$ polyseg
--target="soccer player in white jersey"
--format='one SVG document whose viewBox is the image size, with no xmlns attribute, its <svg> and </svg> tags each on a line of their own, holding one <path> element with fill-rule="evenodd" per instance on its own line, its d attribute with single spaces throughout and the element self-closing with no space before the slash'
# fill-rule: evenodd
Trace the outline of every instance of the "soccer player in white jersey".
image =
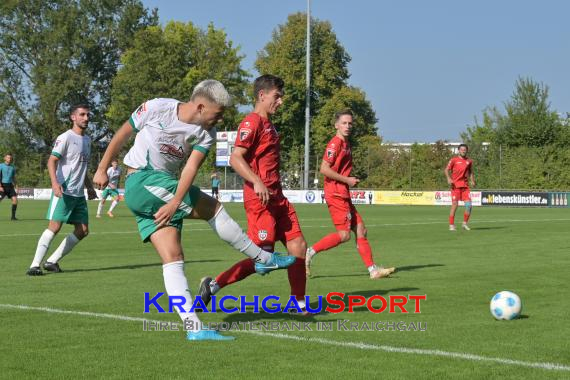
<svg viewBox="0 0 570 380">
<path fill-rule="evenodd" d="M 107 171 L 107 176 L 109 180 L 107 187 L 103 190 L 100 201 L 98 207 L 96 217 L 100 218 L 106 200 L 109 196 L 113 200 L 107 214 L 109 217 L 113 218 L 114 216 L 112 212 L 117 205 L 119 201 L 119 193 L 118 189 L 120 178 L 122 173 L 122 169 L 118 165 L 118 160 L 114 159 L 111 164 L 111 166 Z"/>
<path fill-rule="evenodd" d="M 74 231 L 66 236 L 58 247 L 44 264 L 44 269 L 53 272 L 62 272 L 58 263 L 61 258 L 69 253 L 77 243 L 88 235 L 88 210 L 83 187 L 87 187 L 88 199 L 96 199 L 96 194 L 92 184 L 86 174 L 89 162 L 91 139 L 85 135 L 89 120 L 89 106 L 85 104 L 80 104 L 72 107 L 70 117 L 73 124 L 72 128 L 57 137 L 47 164 L 52 188 L 52 194 L 46 218 L 49 220 L 48 228 L 43 232 L 39 240 L 33 261 L 26 274 L 32 276 L 43 275 L 40 265 L 52 241 L 60 230 L 63 223 L 74 224 Z"/>
<path fill-rule="evenodd" d="M 204 80 L 196 86 L 189 101 L 184 103 L 173 99 L 156 99 L 145 102 L 138 108 L 116 133 L 104 154 L 94 178 L 94 183 L 102 189 L 108 182 L 106 170 L 112 158 L 116 156 L 133 132 L 137 132 L 134 144 L 122 161 L 128 167 L 125 183 L 125 202 L 136 218 L 141 238 L 144 242 L 151 241 L 163 263 L 163 274 L 166 291 L 169 296 L 181 296 L 186 300 L 182 308 L 175 308 L 189 331 L 186 336 L 190 340 L 226 340 L 234 338 L 220 335 L 217 331 L 201 329 L 201 324 L 195 312 L 191 312 L 192 300 L 184 270 L 184 256 L 181 244 L 181 231 L 184 218 L 205 219 L 220 238 L 255 261 L 259 273 L 289 267 L 296 259 L 292 256 L 282 256 L 262 250 L 252 242 L 217 200 L 201 192 L 199 188 L 192 185 L 198 171 L 215 139 L 216 134 L 215 125 L 221 120 L 224 111 L 230 104 L 230 96 L 222 84 L 214 80 Z M 179 180 L 175 177 L 183 165 Z"/>
</svg>

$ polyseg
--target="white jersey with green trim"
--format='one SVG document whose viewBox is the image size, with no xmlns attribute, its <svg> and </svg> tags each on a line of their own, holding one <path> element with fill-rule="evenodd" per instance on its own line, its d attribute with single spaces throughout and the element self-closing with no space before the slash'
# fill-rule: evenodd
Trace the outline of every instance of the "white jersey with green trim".
<svg viewBox="0 0 570 380">
<path fill-rule="evenodd" d="M 57 181 L 61 184 L 64 194 L 76 197 L 84 197 L 84 184 L 90 156 L 91 141 L 90 137 L 83 135 L 78 135 L 70 129 L 57 137 L 51 154 L 59 159 L 57 166 L 56 173 Z"/>
<path fill-rule="evenodd" d="M 108 182 L 109 180 L 107 188 L 113 189 L 117 189 L 117 188 L 119 184 L 120 177 L 122 173 L 122 169 L 118 166 L 115 170 L 112 166 L 107 170 Z"/>
<path fill-rule="evenodd" d="M 138 132 L 134 144 L 125 157 L 123 161 L 127 166 L 137 169 L 149 169 L 165 171 L 176 176 L 193 149 L 207 154 L 215 140 L 216 132 L 215 127 L 208 131 L 198 125 L 183 123 L 178 118 L 178 106 L 181 102 L 174 99 L 157 98 L 143 103 L 131 116 L 129 120 L 132 127 Z"/>
</svg>

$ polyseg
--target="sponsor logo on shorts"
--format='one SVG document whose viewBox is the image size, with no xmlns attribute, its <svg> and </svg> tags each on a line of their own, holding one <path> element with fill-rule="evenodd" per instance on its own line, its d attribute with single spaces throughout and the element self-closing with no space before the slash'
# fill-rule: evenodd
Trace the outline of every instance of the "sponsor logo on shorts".
<svg viewBox="0 0 570 380">
<path fill-rule="evenodd" d="M 267 230 L 259 230 L 258 233 L 258 238 L 263 241 L 264 239 L 265 241 L 268 235 Z"/>
</svg>

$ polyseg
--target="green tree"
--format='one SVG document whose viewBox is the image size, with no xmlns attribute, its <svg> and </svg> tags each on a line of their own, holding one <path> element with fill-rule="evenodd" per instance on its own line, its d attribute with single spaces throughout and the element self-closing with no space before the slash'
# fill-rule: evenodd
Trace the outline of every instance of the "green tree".
<svg viewBox="0 0 570 380">
<path fill-rule="evenodd" d="M 121 53 L 130 46 L 133 34 L 140 29 L 157 22 L 156 11 L 151 13 L 137 0 L 57 0 L 45 1 L 23 0 L 19 1 L 9 0 L 0 4 L 0 123 L 14 129 L 27 143 L 28 148 L 47 152 L 56 136 L 69 127 L 68 110 L 73 103 L 88 102 L 92 108 L 91 134 L 96 142 L 104 138 L 110 133 L 105 117 L 110 98 L 111 81 L 116 72 Z"/>
<path fill-rule="evenodd" d="M 107 115 L 114 129 L 119 128 L 139 105 L 146 100 L 159 97 L 175 98 L 183 101 L 188 100 L 195 85 L 201 81 L 209 78 L 221 81 L 232 96 L 235 107 L 226 111 L 220 130 L 236 129 L 240 118 L 237 106 L 247 102 L 246 92 L 248 73 L 240 67 L 243 57 L 221 29 L 216 29 L 210 24 L 206 30 L 202 30 L 191 23 L 169 22 L 165 27 L 153 26 L 140 31 L 135 35 L 132 48 L 125 53 L 121 60 L 122 65 L 113 82 L 111 106 Z M 210 154 L 203 166 L 213 170 L 215 154 Z"/>
<path fill-rule="evenodd" d="M 334 133 L 331 133 L 333 114 L 343 108 L 352 108 L 357 126 L 353 141 L 356 145 L 361 135 L 376 135 L 376 118 L 371 106 L 362 91 L 348 86 L 347 81 L 349 77 L 348 64 L 351 58 L 337 38 L 329 22 L 311 18 L 311 91 L 310 95 L 312 119 L 311 126 L 311 158 L 321 156 L 324 145 Z M 276 74 L 285 80 L 285 90 L 284 105 L 272 121 L 278 126 L 282 139 L 282 150 L 288 153 L 304 145 L 305 105 L 306 95 L 306 13 L 296 13 L 289 16 L 286 23 L 277 27 L 273 34 L 272 39 L 258 54 L 255 67 L 260 74 Z M 284 166 L 288 166 L 286 162 L 290 156 L 283 156 Z M 313 168 L 315 163 L 311 162 L 309 167 Z"/>
<path fill-rule="evenodd" d="M 221 29 L 216 29 L 210 24 L 206 31 L 202 30 L 191 23 L 169 22 L 165 27 L 153 26 L 139 32 L 135 36 L 132 48 L 125 53 L 120 61 L 122 65 L 113 82 L 112 103 L 107 116 L 115 129 L 119 128 L 137 106 L 146 100 L 158 97 L 168 97 L 185 100 L 190 98 L 194 85 L 207 78 L 220 80 L 232 95 L 235 105 L 247 103 L 246 93 L 248 73 L 241 68 L 241 61 L 243 57 Z M 239 114 L 235 108 L 226 113 L 222 129 L 236 129 Z"/>
<path fill-rule="evenodd" d="M 373 110 L 370 104 L 366 99 L 363 91 L 357 88 L 345 86 L 337 90 L 323 105 L 316 116 L 312 119 L 311 128 L 311 144 L 316 152 L 322 154 L 329 140 L 335 135 L 336 131 L 334 127 L 335 118 L 335 114 L 340 111 L 345 109 L 349 109 L 354 113 L 353 128 L 350 139 L 353 146 L 357 146 L 359 138 L 363 136 L 376 136 L 376 125 L 377 119 Z"/>
</svg>

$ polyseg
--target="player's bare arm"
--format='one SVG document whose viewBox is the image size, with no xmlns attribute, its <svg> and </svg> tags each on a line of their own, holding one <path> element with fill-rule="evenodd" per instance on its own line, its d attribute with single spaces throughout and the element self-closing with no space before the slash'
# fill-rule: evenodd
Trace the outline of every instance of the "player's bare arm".
<svg viewBox="0 0 570 380">
<path fill-rule="evenodd" d="M 469 178 L 470 178 L 471 186 L 472 187 L 474 188 L 476 185 L 475 179 L 474 178 L 474 174 L 472 169 L 470 169 Z"/>
<path fill-rule="evenodd" d="M 192 185 L 200 167 L 207 156 L 198 150 L 193 150 L 188 159 L 181 173 L 176 192 L 173 198 L 158 210 L 154 215 L 157 226 L 160 227 L 168 224 L 178 208 L 184 197 Z"/>
<path fill-rule="evenodd" d="M 320 169 L 320 173 L 331 179 L 347 184 L 349 187 L 353 187 L 357 185 L 360 180 L 355 177 L 350 177 L 344 176 L 338 173 L 332 169 L 329 162 L 323 160 Z"/>
<path fill-rule="evenodd" d="M 131 124 L 127 120 L 115 134 L 108 146 L 103 156 L 93 179 L 93 183 L 100 189 L 103 189 L 108 183 L 107 169 L 110 165 L 114 157 L 116 157 L 121 149 L 131 136 L 133 131 Z"/>
<path fill-rule="evenodd" d="M 51 185 L 54 196 L 58 197 L 62 197 L 63 191 L 61 184 L 57 180 L 56 172 L 57 168 L 57 164 L 59 160 L 59 158 L 51 154 L 47 163 L 48 172 L 50 177 Z"/>
<path fill-rule="evenodd" d="M 257 195 L 261 201 L 264 206 L 268 203 L 271 194 L 263 182 L 253 171 L 246 161 L 244 156 L 247 152 L 247 149 L 243 147 L 235 147 L 230 158 L 230 163 L 233 169 L 243 178 L 254 185 L 254 190 Z"/>
<path fill-rule="evenodd" d="M 453 182 L 449 174 L 449 170 L 446 165 L 446 167 L 444 169 L 444 173 L 447 179 L 447 183 L 450 185 L 454 184 L 453 183 Z"/>
</svg>

